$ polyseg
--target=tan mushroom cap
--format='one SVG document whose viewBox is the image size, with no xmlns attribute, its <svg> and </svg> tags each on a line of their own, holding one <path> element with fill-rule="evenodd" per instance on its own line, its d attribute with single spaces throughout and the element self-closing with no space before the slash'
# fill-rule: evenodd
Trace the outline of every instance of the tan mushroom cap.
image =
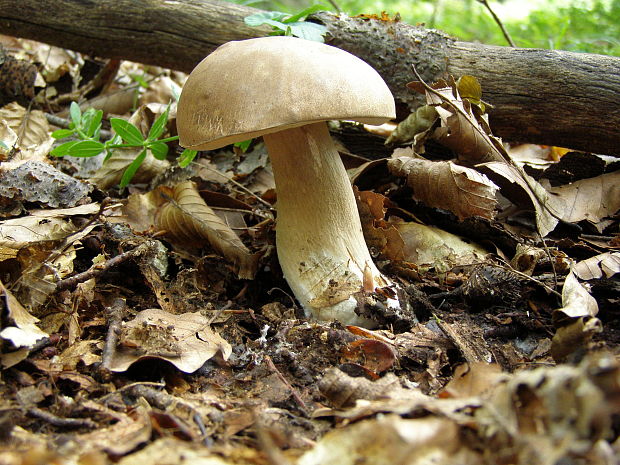
<svg viewBox="0 0 620 465">
<path fill-rule="evenodd" d="M 394 101 L 389 89 L 380 76 L 371 66 L 350 53 L 321 43 L 291 37 L 275 36 L 225 43 L 205 58 L 192 72 L 184 86 L 177 110 L 177 125 L 181 145 L 191 149 L 208 150 L 289 128 L 326 120 L 353 120 L 370 124 L 380 124 L 395 117 Z"/>
</svg>

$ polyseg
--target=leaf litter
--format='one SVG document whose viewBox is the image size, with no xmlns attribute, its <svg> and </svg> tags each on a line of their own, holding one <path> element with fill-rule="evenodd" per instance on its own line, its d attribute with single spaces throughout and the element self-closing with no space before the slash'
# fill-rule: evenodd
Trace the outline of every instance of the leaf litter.
<svg viewBox="0 0 620 465">
<path fill-rule="evenodd" d="M 497 463 L 550 464 L 565 462 L 608 464 L 617 462 L 620 377 L 618 366 L 618 221 L 617 166 L 595 154 L 597 170 L 580 179 L 576 168 L 587 159 L 565 149 L 521 145 L 518 152 L 493 136 L 484 112 L 491 107 L 474 77 L 410 87 L 425 94 L 428 101 L 394 131 L 372 136 L 401 147 L 353 170 L 365 237 L 379 266 L 405 287 L 416 316 L 385 317 L 378 331 L 303 320 L 280 273 L 275 249 L 273 176 L 263 146 L 255 140 L 246 153 L 235 147 L 201 155 L 185 168 L 176 167 L 174 142 L 165 161 L 148 154 L 125 192 L 116 187 L 141 150 L 117 148 L 108 159 L 51 159 L 53 125 L 68 117 L 68 102 L 79 99 L 81 109 L 100 108 L 130 120 L 144 138 L 183 84 L 183 74 L 126 62 L 93 60 L 89 75 L 82 56 L 30 41 L 2 38 L 15 49 L 22 48 L 19 83 L 30 83 L 34 56 L 45 62 L 37 80 L 48 100 L 36 100 L 33 111 L 9 102 L 0 111 L 3 165 L 0 181 L 0 264 L 3 284 L 0 463 L 348 464 Z M 174 103 L 162 135 L 174 135 Z M 442 144 L 455 155 L 449 161 L 436 144 Z"/>
</svg>

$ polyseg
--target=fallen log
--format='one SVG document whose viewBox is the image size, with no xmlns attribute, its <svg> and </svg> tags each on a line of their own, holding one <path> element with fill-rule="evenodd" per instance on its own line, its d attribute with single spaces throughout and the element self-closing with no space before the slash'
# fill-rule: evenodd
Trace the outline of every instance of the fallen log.
<svg viewBox="0 0 620 465">
<path fill-rule="evenodd" d="M 589 54 L 533 49 L 516 49 L 458 41 L 440 32 L 398 22 L 340 16 L 321 12 L 312 18 L 326 25 L 329 32 L 326 42 L 355 54 L 375 67 L 388 83 L 396 99 L 400 118 L 406 116 L 421 100 L 404 86 L 413 79 L 412 64 L 428 82 L 449 75 L 472 74 L 481 81 L 485 99 L 496 107 L 490 111 L 491 126 L 496 134 L 510 141 L 524 141 L 609 154 L 620 154 L 620 58 Z M 270 28 L 250 28 L 243 23 L 243 18 L 258 11 L 253 8 L 212 0 L 97 0 L 0 0 L 0 33 L 29 38 L 101 57 L 125 59 L 189 72 L 203 57 L 224 42 L 268 35 Z"/>
</svg>

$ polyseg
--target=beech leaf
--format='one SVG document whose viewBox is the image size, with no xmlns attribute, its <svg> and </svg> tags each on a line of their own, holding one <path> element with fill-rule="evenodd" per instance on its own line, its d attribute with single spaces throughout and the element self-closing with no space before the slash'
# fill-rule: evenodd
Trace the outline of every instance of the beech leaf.
<svg viewBox="0 0 620 465">
<path fill-rule="evenodd" d="M 121 345 L 113 355 L 109 369 L 113 371 L 124 371 L 135 361 L 148 357 L 154 357 L 169 361 L 182 371 L 189 373 L 196 371 L 208 360 L 220 352 L 225 360 L 232 354 L 232 347 L 216 333 L 212 331 L 209 325 L 209 320 L 198 312 L 175 315 L 160 309 L 148 309 L 141 312 L 131 321 L 124 324 L 119 338 Z"/>
<path fill-rule="evenodd" d="M 604 273 L 606 278 L 609 278 L 615 274 L 620 272 L 620 252 L 606 252 L 578 262 L 573 268 L 575 275 L 581 279 L 586 280 L 602 278 Z"/>
<path fill-rule="evenodd" d="M 159 228 L 164 229 L 172 236 L 180 240 L 195 242 L 201 238 L 207 240 L 214 249 L 236 265 L 238 269 L 238 276 L 243 279 L 253 279 L 258 263 L 258 255 L 250 252 L 234 232 L 204 201 L 197 190 L 195 183 L 188 181 L 176 185 L 173 190 L 172 199 L 159 210 L 156 217 L 156 223 Z"/>
<path fill-rule="evenodd" d="M 392 158 L 388 163 L 388 167 L 393 174 L 407 178 L 407 184 L 414 190 L 413 195 L 415 199 L 424 203 L 429 206 L 449 210 L 462 219 L 477 215 L 489 219 L 493 219 L 496 203 L 495 194 L 498 187 L 484 175 L 472 169 L 460 166 L 450 162 L 436 162 L 423 159 L 406 157 Z"/>
</svg>

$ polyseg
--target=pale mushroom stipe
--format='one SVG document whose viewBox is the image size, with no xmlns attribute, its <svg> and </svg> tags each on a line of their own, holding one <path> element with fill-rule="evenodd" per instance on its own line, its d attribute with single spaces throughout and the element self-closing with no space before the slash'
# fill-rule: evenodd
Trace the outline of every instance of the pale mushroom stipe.
<svg viewBox="0 0 620 465">
<path fill-rule="evenodd" d="M 386 289 L 394 286 L 375 266 L 366 245 L 352 187 L 342 162 L 328 131 L 326 121 L 347 119 L 369 124 L 380 124 L 396 117 L 394 100 L 386 84 L 373 68 L 350 53 L 324 44 L 291 37 L 275 36 L 225 43 L 204 59 L 191 73 L 184 87 L 178 104 L 177 123 L 181 146 L 197 150 L 210 150 L 262 135 L 272 163 L 277 193 L 276 243 L 278 258 L 286 280 L 308 316 L 323 320 L 337 319 L 346 324 L 373 326 L 373 321 L 356 314 L 356 294 L 377 288 Z M 383 305 L 400 308 L 396 298 L 387 298 L 382 292 Z"/>
</svg>

